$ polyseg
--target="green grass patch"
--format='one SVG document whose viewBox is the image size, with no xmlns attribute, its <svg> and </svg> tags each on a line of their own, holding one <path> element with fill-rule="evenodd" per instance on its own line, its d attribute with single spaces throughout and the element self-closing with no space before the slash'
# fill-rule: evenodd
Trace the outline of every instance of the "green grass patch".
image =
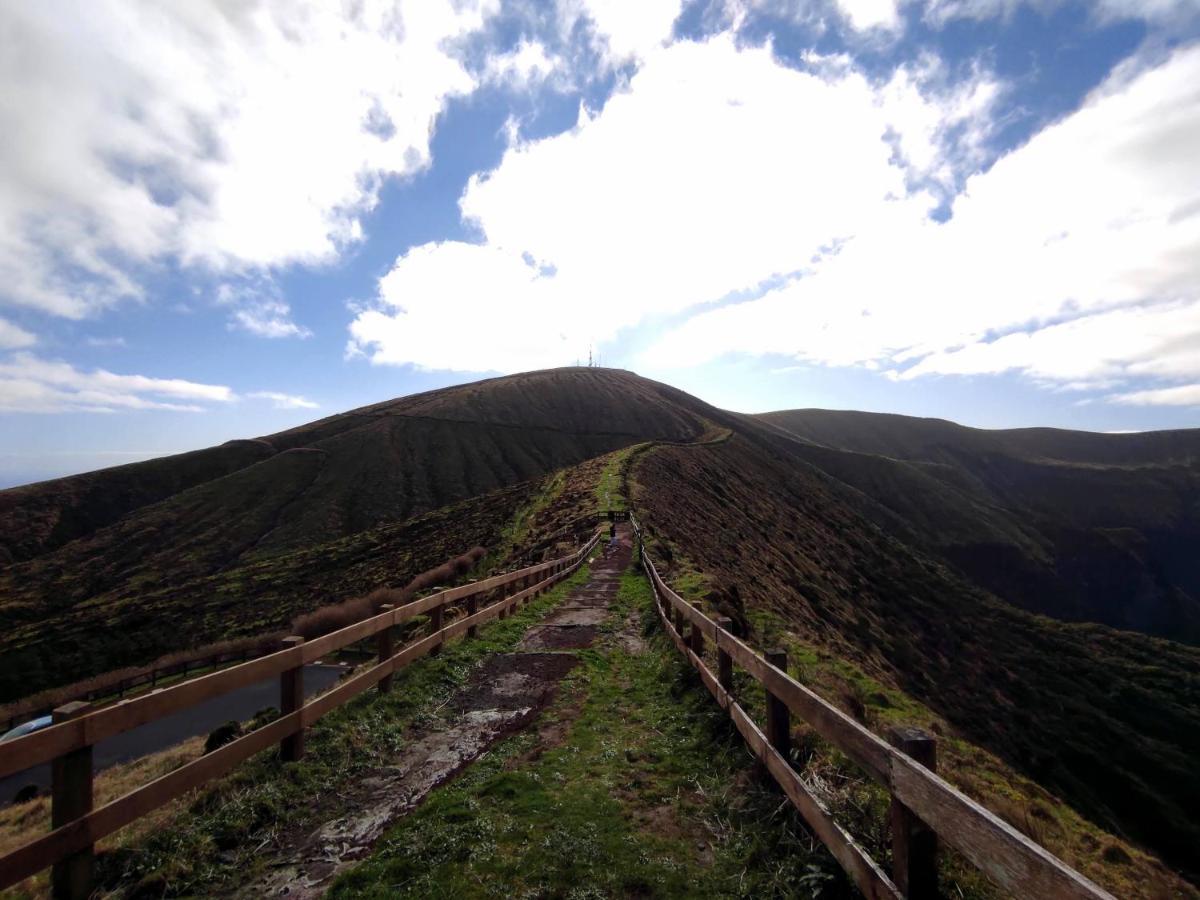
<svg viewBox="0 0 1200 900">
<path fill-rule="evenodd" d="M 625 469 L 632 454 L 644 445 L 635 444 L 609 454 L 596 484 L 595 495 L 598 509 L 601 513 L 611 510 L 622 511 L 627 508 L 627 498 L 624 494 L 622 473 Z"/>
<path fill-rule="evenodd" d="M 384 837 L 373 856 L 334 883 L 332 898 L 433 897 L 837 897 L 850 893 L 833 859 L 813 843 L 788 802 L 754 775 L 752 759 L 725 717 L 658 631 L 646 581 L 632 572 L 623 576 L 613 619 L 621 620 L 636 609 L 650 646 L 634 655 L 607 641 L 579 653 L 581 664 L 562 686 L 559 698 L 543 719 L 570 725 L 561 742 L 543 747 L 534 728 L 501 744 L 452 784 L 443 787 Z"/>
<path fill-rule="evenodd" d="M 529 500 L 519 506 L 509 522 L 504 527 L 499 539 L 474 569 L 479 572 L 487 572 L 509 559 L 518 548 L 525 544 L 533 524 L 539 513 L 547 507 L 562 494 L 566 485 L 566 474 L 564 470 L 559 470 L 546 477 Z"/>
<path fill-rule="evenodd" d="M 490 622 L 474 640 L 455 640 L 444 647 L 440 655 L 419 660 L 396 674 L 391 692 L 385 696 L 372 689 L 319 721 L 306 733 L 306 759 L 297 763 L 281 764 L 274 749 L 249 760 L 229 776 L 201 790 L 176 822 L 142 843 L 99 857 L 99 880 L 104 889 L 135 896 L 210 896 L 227 894 L 258 875 L 279 828 L 317 821 L 313 801 L 329 796 L 361 774 L 388 764 L 405 745 L 407 731 L 415 722 L 433 720 L 440 705 L 465 682 L 478 661 L 493 654 L 510 651 L 529 627 L 568 593 L 589 578 L 586 566 L 511 618 Z"/>
</svg>

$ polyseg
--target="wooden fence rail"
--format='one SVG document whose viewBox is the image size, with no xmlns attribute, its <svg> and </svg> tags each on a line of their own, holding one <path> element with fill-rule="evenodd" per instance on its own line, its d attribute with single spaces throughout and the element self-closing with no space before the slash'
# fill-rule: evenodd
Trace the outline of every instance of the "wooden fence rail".
<svg viewBox="0 0 1200 900">
<path fill-rule="evenodd" d="M 782 659 L 764 658 L 730 632 L 728 619 L 715 620 L 681 598 L 663 580 L 645 550 L 642 529 L 635 516 L 631 516 L 641 562 L 653 589 L 660 620 L 679 651 L 685 655 L 719 705 L 727 711 L 746 742 L 865 897 L 922 900 L 937 890 L 929 879 L 937 839 L 955 848 L 997 884 L 1019 897 L 1113 899 L 1110 894 L 958 790 L 900 748 L 892 746 L 788 675 Z M 790 741 L 788 713 L 799 716 L 885 788 L 893 798 L 893 877 L 889 877 L 835 820 L 821 800 L 811 792 L 787 758 Z M 735 700 L 732 673 L 735 663 L 764 687 L 768 701 L 768 729 L 765 734 Z M 716 648 L 719 674 L 714 676 L 703 658 L 706 641 Z M 897 741 L 912 750 L 922 742 L 906 742 L 903 735 Z"/>
<path fill-rule="evenodd" d="M 183 660 L 162 666 L 154 666 L 141 673 L 118 679 L 108 685 L 89 689 L 57 704 L 32 707 L 10 714 L 5 720 L 4 730 L 8 730 L 26 722 L 45 716 L 51 716 L 55 708 L 67 702 L 80 701 L 94 702 L 99 699 L 111 697 L 122 699 L 126 692 L 145 686 L 155 687 L 160 679 L 168 679 L 174 676 L 186 676 L 191 672 L 199 673 L 208 668 L 215 668 L 225 664 L 247 661 L 251 655 L 260 655 L 262 650 L 247 648 L 242 650 L 221 652 Z M 18 702 L 6 705 L 10 708 L 17 706 Z"/>
<path fill-rule="evenodd" d="M 598 531 L 586 544 L 567 556 L 443 591 L 395 608 L 388 608 L 367 619 L 309 641 L 298 638 L 285 639 L 285 649 L 248 662 L 88 713 L 85 704 L 70 704 L 55 713 L 55 725 L 0 745 L 0 778 L 53 760 L 52 831 L 0 857 L 0 891 L 53 864 L 52 888 L 56 897 L 84 898 L 90 894 L 92 848 L 97 841 L 172 800 L 232 770 L 237 764 L 278 743 L 285 760 L 303 757 L 303 731 L 323 715 L 378 684 L 385 691 L 392 675 L 418 658 L 437 651 L 449 638 L 466 633 L 473 635 L 481 623 L 506 616 L 578 569 L 602 536 Z M 281 678 L 281 717 L 97 809 L 92 809 L 90 749 L 98 741 L 275 675 Z M 332 651 L 377 635 L 380 661 L 305 704 L 303 700 L 302 668 Z M 469 613 L 392 653 L 390 629 L 425 613 L 440 627 L 440 613 L 457 601 L 464 601 Z M 519 586 L 518 590 L 479 610 L 480 601 L 493 591 Z M 84 756 L 87 760 L 87 778 L 81 777 Z"/>
</svg>

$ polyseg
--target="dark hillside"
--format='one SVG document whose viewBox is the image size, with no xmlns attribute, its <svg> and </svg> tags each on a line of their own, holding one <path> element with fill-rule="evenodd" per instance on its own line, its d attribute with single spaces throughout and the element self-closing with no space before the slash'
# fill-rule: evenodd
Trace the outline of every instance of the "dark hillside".
<svg viewBox="0 0 1200 900">
<path fill-rule="evenodd" d="M 111 523 L 127 513 L 199 484 L 224 476 L 266 458 L 275 452 L 270 446 L 260 441 L 241 440 L 206 449 L 23 486 L 0 491 L 0 563 L 23 560 L 53 549 Z"/>
<path fill-rule="evenodd" d="M 121 523 L 44 558 L 0 572 L 0 595 L 7 599 L 0 612 L 0 703 L 120 667 L 144 664 L 164 653 L 201 646 L 214 641 L 279 631 L 296 616 L 330 603 L 363 595 L 378 587 L 400 587 L 413 577 L 477 545 L 492 546 L 538 485 L 528 481 L 404 521 L 361 531 L 349 537 L 277 554 L 246 553 L 232 566 L 219 565 L 220 557 L 245 541 L 248 532 L 222 528 L 221 511 L 205 511 L 202 493 L 188 494 L 148 509 L 135 528 Z M 165 550 L 155 545 L 157 523 L 185 522 L 192 513 L 197 515 L 182 545 Z M 235 524 L 247 528 L 270 519 L 274 510 L 271 492 L 246 492 L 247 511 L 261 503 L 262 516 L 244 515 Z M 297 483 L 307 477 L 305 454 L 293 451 L 281 455 L 294 458 Z M 273 502 L 286 506 L 287 494 L 282 484 L 283 496 Z"/>
<path fill-rule="evenodd" d="M 1200 429 L 1112 434 L 1049 428 L 1032 428 L 992 430 L 972 428 L 940 419 L 845 410 L 801 409 L 760 414 L 752 417 L 823 445 L 898 458 L 952 462 L 962 454 L 998 453 L 1015 458 L 1106 465 L 1155 465 L 1200 461 Z"/>
<path fill-rule="evenodd" d="M 258 463 L 259 471 L 247 476 L 254 484 L 269 485 L 275 477 L 292 492 L 286 509 L 277 509 L 270 530 L 255 539 L 262 547 L 283 549 L 342 537 L 384 522 L 395 521 L 542 474 L 644 439 L 689 440 L 705 430 L 704 404 L 672 388 L 617 370 L 566 368 L 505 377 L 393 400 L 333 416 L 284 432 L 198 451 L 0 491 L 0 561 L 31 559 L 189 489 L 208 484 L 203 503 L 210 508 L 246 507 L 238 496 L 243 482 L 224 478 Z M 323 457 L 307 461 L 308 483 L 296 484 L 297 461 L 279 457 L 284 450 L 319 450 Z M 159 542 L 169 547 L 175 538 L 160 529 Z"/>
<path fill-rule="evenodd" d="M 0 492 L 0 547 L 10 546 L 13 562 L 0 571 L 0 646 L 5 662 L 0 701 L 116 667 L 142 663 L 156 654 L 262 628 L 281 627 L 292 615 L 354 592 L 355 584 L 336 581 L 357 546 L 374 547 L 374 530 L 431 515 L 454 504 L 495 494 L 465 514 L 486 527 L 463 524 L 457 542 L 455 521 L 433 515 L 441 530 L 431 537 L 420 529 L 409 536 L 431 546 L 401 548 L 422 558 L 421 570 L 479 544 L 490 545 L 517 508 L 506 501 L 546 474 L 647 439 L 690 440 L 706 431 L 706 405 L 678 391 L 621 371 L 571 368 L 506 377 L 377 404 L 264 438 Z M 291 577 L 290 561 L 319 549 L 326 573 L 305 565 L 301 578 Z M 276 597 L 275 588 L 297 591 L 296 597 Z M 313 595 L 327 585 L 337 593 L 334 597 Z"/>
<path fill-rule="evenodd" d="M 747 428 L 727 442 L 693 447 L 662 447 L 640 456 L 634 467 L 635 500 L 653 532 L 667 539 L 658 552 L 669 560 L 679 553 L 716 585 L 712 599 L 744 623 L 750 610 L 768 611 L 808 638 L 900 686 L 982 743 L 1104 825 L 1136 838 L 1178 865 L 1194 865 L 1189 855 L 1200 840 L 1194 809 L 1200 808 L 1200 776 L 1194 764 L 1195 747 L 1200 746 L 1200 650 L 1098 626 L 1065 624 L 1027 614 L 981 592 L 918 549 L 884 533 L 872 520 L 890 518 L 870 498 L 817 470 L 784 440 Z"/>
<path fill-rule="evenodd" d="M 805 412 L 758 417 L 722 412 L 676 390 L 621 371 L 571 368 L 502 378 L 377 404 L 264 438 L 0 493 L 0 534 L 17 559 L 0 569 L 0 701 L 212 640 L 279 629 L 298 613 L 407 578 L 477 544 L 491 548 L 490 565 L 574 543 L 580 516 L 630 493 L 619 474 L 631 466 L 636 505 L 661 538 L 664 560 L 690 558 L 684 574 L 708 576 L 723 608 L 750 625 L 766 614 L 907 693 L 1102 824 L 1135 838 L 1181 866 L 1200 839 L 1200 776 L 1193 759 L 1200 742 L 1200 650 L 1140 634 L 1034 616 L 1018 607 L 1194 639 L 1200 565 L 1196 433 L 1100 437 L 1042 430 L 993 434 L 937 422 Z"/>
<path fill-rule="evenodd" d="M 796 454 L 845 483 L 859 489 L 895 515 L 891 521 L 876 520 L 890 532 L 934 552 L 973 581 L 1019 607 L 1071 621 L 1093 621 L 1191 643 L 1200 642 L 1200 484 L 1200 430 L 1110 435 L 1047 429 L 984 431 L 937 420 L 867 413 L 799 410 L 753 417 L 796 438 Z"/>
</svg>

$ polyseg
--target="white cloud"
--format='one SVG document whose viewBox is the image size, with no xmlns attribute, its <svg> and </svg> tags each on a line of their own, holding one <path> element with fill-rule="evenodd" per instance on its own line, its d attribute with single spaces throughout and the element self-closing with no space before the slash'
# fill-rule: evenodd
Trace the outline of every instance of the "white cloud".
<svg viewBox="0 0 1200 900">
<path fill-rule="evenodd" d="M 293 322 L 289 304 L 280 297 L 277 286 L 268 279 L 258 279 L 238 284 L 228 283 L 220 285 L 216 292 L 216 302 L 219 306 L 232 307 L 228 321 L 229 329 L 242 330 L 264 338 L 311 337 L 312 331 Z"/>
<path fill-rule="evenodd" d="M 430 129 L 448 96 L 472 90 L 475 82 L 452 53 L 452 41 L 480 28 L 493 3 L 407 1 L 397 9 L 381 0 L 354 2 L 155 3 L 150 0 L 83 0 L 65 4 L 4 4 L 0 9 L 0 207 L 0 300 L 76 318 L 124 298 L 142 297 L 141 269 L 168 260 L 229 273 L 324 262 L 361 235 L 360 215 L 374 204 L 380 177 L 414 172 L 428 162 Z"/>
<path fill-rule="evenodd" d="M 727 352 L 779 353 L 831 365 L 880 363 L 903 375 L 1023 372 L 1037 379 L 1097 383 L 1117 377 L 1200 377 L 1200 207 L 1200 93 L 1200 47 L 1193 46 L 1148 69 L 1135 61 L 1119 69 L 1080 109 L 968 181 L 947 223 L 933 222 L 912 198 L 877 206 L 845 232 L 849 238 L 839 253 L 819 262 L 801 277 L 757 300 L 697 315 L 668 336 L 647 355 L 658 362 L 692 365 Z"/>
<path fill-rule="evenodd" d="M 1140 377 L 1175 378 L 1200 374 L 1200 303 L 1178 302 L 1144 307 L 1117 308 L 1031 331 L 1017 331 L 990 341 L 978 341 L 960 348 L 932 353 L 895 377 L 910 379 L 930 374 L 974 375 L 1017 371 L 1065 389 L 1084 390 L 1116 384 L 1122 379 Z"/>
<path fill-rule="evenodd" d="M 475 371 L 530 369 L 560 365 L 569 356 L 578 354 L 588 313 L 572 305 L 558 303 L 558 297 L 549 287 L 553 279 L 517 254 L 489 246 L 449 242 L 416 247 L 400 258 L 379 284 L 380 308 L 361 312 L 350 326 L 352 350 L 369 353 L 374 363 L 413 364 L 423 368 Z M 599 307 L 590 315 L 601 316 Z"/>
<path fill-rule="evenodd" d="M 251 398 L 269 400 L 275 409 L 316 409 L 320 405 L 302 396 L 270 391 L 256 391 L 246 395 Z"/>
<path fill-rule="evenodd" d="M 1047 16 L 1071 0 L 928 0 L 924 16 L 929 23 L 941 26 L 954 19 L 973 19 L 978 21 L 990 19 L 1009 19 L 1023 6 Z M 1178 24 L 1189 19 L 1195 19 L 1200 12 L 1200 5 L 1194 0 L 1093 0 L 1087 6 L 1092 16 L 1099 22 L 1126 20 L 1141 20 L 1160 25 Z"/>
<path fill-rule="evenodd" d="M 290 309 L 284 302 L 267 300 L 251 308 L 236 310 L 231 317 L 231 327 L 239 328 L 261 337 L 272 338 L 299 337 L 303 338 L 311 336 L 311 331 L 292 322 L 290 318 Z"/>
<path fill-rule="evenodd" d="M 944 88 L 930 72 L 904 69 L 888 84 L 876 85 L 848 66 L 817 74 L 780 66 L 768 48 L 739 48 L 728 34 L 703 43 L 681 42 L 649 53 L 625 90 L 612 96 L 599 114 L 582 110 L 576 128 L 550 138 L 511 146 L 496 171 L 472 179 L 461 201 L 462 212 L 486 237 L 484 245 L 430 244 L 410 250 L 381 284 L 379 306 L 359 313 L 351 328 L 352 350 L 367 352 L 377 362 L 412 363 L 431 368 L 510 371 L 571 361 L 624 327 L 747 291 L 835 257 L 842 242 L 879 217 L 922 219 L 934 201 L 922 191 L 910 196 L 906 179 L 952 180 L 950 169 L 973 156 L 956 143 L 980 132 L 973 124 L 996 91 L 981 73 L 970 85 Z"/>
<path fill-rule="evenodd" d="M 643 57 L 659 46 L 671 36 L 673 25 L 681 11 L 681 0 L 639 0 L 632 2 L 625 0 L 567 0 L 561 4 L 565 17 L 564 26 L 569 30 L 581 14 L 592 22 L 599 42 L 606 48 L 613 61 Z"/>
<path fill-rule="evenodd" d="M 63 412 L 67 411 L 112 412 L 119 410 L 148 409 L 184 411 L 201 411 L 200 403 L 227 403 L 237 398 L 229 387 L 172 379 L 155 378 L 139 375 L 115 374 L 102 369 L 84 372 L 64 362 L 45 360 L 24 351 L 0 363 L 0 412 Z"/>
<path fill-rule="evenodd" d="M 1167 388 L 1146 390 L 1113 395 L 1107 398 L 1111 402 L 1126 405 L 1153 406 L 1200 406 L 1200 383 L 1194 383 Z"/>
<path fill-rule="evenodd" d="M 29 332 L 0 317 L 0 349 L 16 349 L 30 346 L 36 343 L 36 337 Z"/>
<path fill-rule="evenodd" d="M 899 14 L 899 3 L 895 0 L 837 0 L 838 8 L 851 26 L 855 29 L 861 31 L 873 29 L 894 30 L 902 24 Z"/>
<path fill-rule="evenodd" d="M 549 80 L 566 80 L 566 61 L 551 54 L 542 42 L 525 40 L 506 53 L 489 56 L 486 65 L 486 76 L 489 81 L 504 83 L 516 91 L 527 91 L 540 84 Z"/>
</svg>

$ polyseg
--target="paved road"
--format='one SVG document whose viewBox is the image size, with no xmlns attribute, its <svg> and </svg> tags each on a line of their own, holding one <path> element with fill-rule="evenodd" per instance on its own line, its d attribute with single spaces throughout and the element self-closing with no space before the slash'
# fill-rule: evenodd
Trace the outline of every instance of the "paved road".
<svg viewBox="0 0 1200 900">
<path fill-rule="evenodd" d="M 105 740 L 96 745 L 93 758 L 96 771 L 164 749 L 193 736 L 206 734 L 229 720 L 247 720 L 260 710 L 269 707 L 279 707 L 279 678 L 270 678 L 263 681 L 210 700 Z M 42 790 L 48 790 L 50 785 L 50 764 L 46 763 L 0 779 L 0 805 L 10 805 L 16 792 L 26 785 L 35 784 Z M 305 667 L 305 695 L 309 696 L 334 684 L 346 669 L 330 665 L 310 665 Z"/>
</svg>

